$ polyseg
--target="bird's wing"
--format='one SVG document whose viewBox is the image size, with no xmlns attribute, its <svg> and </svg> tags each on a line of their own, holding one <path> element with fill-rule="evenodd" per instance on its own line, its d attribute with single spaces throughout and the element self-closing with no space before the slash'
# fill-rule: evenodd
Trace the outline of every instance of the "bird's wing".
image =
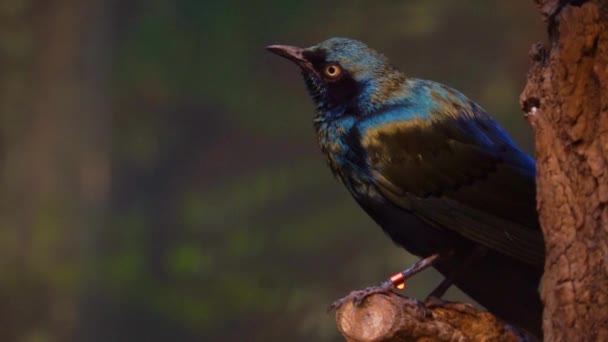
<svg viewBox="0 0 608 342">
<path fill-rule="evenodd" d="M 406 120 L 387 120 L 383 123 L 367 124 L 361 131 L 362 146 L 367 154 L 371 177 L 384 197 L 396 205 L 413 213 L 436 228 L 452 230 L 471 240 L 530 264 L 542 266 L 544 261 L 544 246 L 535 208 L 534 162 L 516 147 L 503 130 L 475 104 L 464 112 L 453 115 L 437 115 L 419 119 L 412 117 Z M 385 113 L 390 117 L 399 117 L 393 113 Z"/>
</svg>

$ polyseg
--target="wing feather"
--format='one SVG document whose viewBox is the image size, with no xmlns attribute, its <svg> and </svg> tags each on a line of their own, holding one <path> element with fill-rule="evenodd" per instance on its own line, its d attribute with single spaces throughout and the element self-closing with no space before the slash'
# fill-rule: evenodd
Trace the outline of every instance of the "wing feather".
<svg viewBox="0 0 608 342">
<path fill-rule="evenodd" d="M 424 120 L 414 119 L 389 121 L 381 125 L 363 126 L 361 130 L 372 178 L 383 196 L 398 206 L 413 213 L 436 228 L 453 230 L 465 237 L 500 252 L 528 263 L 542 267 L 544 260 L 544 245 L 535 208 L 534 163 L 527 155 L 519 150 L 500 127 L 477 106 L 473 106 L 459 116 L 436 115 Z"/>
</svg>

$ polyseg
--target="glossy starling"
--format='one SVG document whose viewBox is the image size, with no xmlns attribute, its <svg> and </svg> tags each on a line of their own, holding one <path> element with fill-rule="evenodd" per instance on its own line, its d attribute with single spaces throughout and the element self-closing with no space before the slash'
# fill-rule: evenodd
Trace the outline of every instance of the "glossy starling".
<svg viewBox="0 0 608 342">
<path fill-rule="evenodd" d="M 294 62 L 300 67 L 309 92 L 316 105 L 314 124 L 320 146 L 332 171 L 347 188 L 360 206 L 378 223 L 394 242 L 422 259 L 437 254 L 441 256 L 433 266 L 455 285 L 493 313 L 537 336 L 541 336 L 542 306 L 539 297 L 538 288 L 544 265 L 544 244 L 535 208 L 535 162 L 519 149 L 501 127 L 478 105 L 454 89 L 435 82 L 407 77 L 380 54 L 359 41 L 343 38 L 333 38 L 308 48 L 276 45 L 268 46 L 269 50 Z"/>
</svg>

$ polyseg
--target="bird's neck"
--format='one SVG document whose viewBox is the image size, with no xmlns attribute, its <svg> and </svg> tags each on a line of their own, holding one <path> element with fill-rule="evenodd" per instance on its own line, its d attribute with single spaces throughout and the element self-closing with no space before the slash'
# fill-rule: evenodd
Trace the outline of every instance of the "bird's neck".
<svg viewBox="0 0 608 342">
<path fill-rule="evenodd" d="M 367 164 L 367 158 L 361 147 L 358 133 L 357 120 L 351 116 L 344 116 L 330 120 L 326 120 L 322 119 L 318 116 L 314 123 L 315 128 L 317 132 L 319 145 L 325 156 L 328 165 L 335 177 L 344 184 L 349 191 L 357 198 L 361 193 L 370 194 L 370 176 Z"/>
<path fill-rule="evenodd" d="M 356 100 L 356 106 L 359 116 L 368 116 L 373 114 L 384 107 L 394 105 L 399 103 L 405 98 L 411 87 L 406 76 L 394 68 L 390 68 L 365 82 L 359 95 Z"/>
<path fill-rule="evenodd" d="M 314 118 L 313 122 L 317 135 L 319 145 L 322 151 L 328 156 L 331 168 L 337 167 L 343 163 L 343 158 L 348 151 L 348 148 L 346 139 L 355 122 L 354 117 L 348 117 L 344 116 L 334 117 L 330 119 L 326 116 L 319 114 Z"/>
<path fill-rule="evenodd" d="M 325 116 L 318 114 L 313 121 L 317 135 L 318 143 L 322 151 L 326 156 L 328 165 L 334 174 L 343 181 L 345 182 L 346 174 L 357 162 L 353 147 L 348 138 L 354 128 L 355 122 L 355 118 L 351 116 L 347 116 L 333 117 L 329 119 Z"/>
<path fill-rule="evenodd" d="M 314 79 L 306 79 L 310 91 L 317 106 L 316 111 L 317 113 L 313 121 L 318 138 L 319 145 L 326 156 L 329 165 L 333 172 L 345 182 L 345 173 L 352 169 L 362 173 L 365 168 L 365 156 L 356 148 L 359 143 L 357 136 L 357 121 L 372 115 L 386 107 L 401 103 L 409 90 L 410 86 L 405 75 L 391 67 L 366 80 L 361 81 L 361 91 L 349 102 L 336 105 L 327 100 L 326 89 L 317 84 Z"/>
<path fill-rule="evenodd" d="M 329 105 L 329 101 L 323 99 L 328 95 L 320 88 L 315 88 L 316 84 L 310 81 L 309 88 L 317 105 L 316 114 L 313 121 L 318 137 L 318 141 L 322 150 L 328 157 L 328 161 L 333 170 L 351 162 L 353 152 L 349 147 L 353 142 L 347 140 L 357 121 L 366 117 L 371 116 L 387 107 L 402 103 L 411 87 L 410 83 L 404 75 L 395 69 L 391 69 L 368 80 L 362 81 L 362 90 L 351 102 L 333 106 Z"/>
</svg>

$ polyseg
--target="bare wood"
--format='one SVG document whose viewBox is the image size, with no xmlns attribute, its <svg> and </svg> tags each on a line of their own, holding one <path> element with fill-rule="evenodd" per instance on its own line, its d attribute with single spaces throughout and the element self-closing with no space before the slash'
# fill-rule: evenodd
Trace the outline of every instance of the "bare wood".
<svg viewBox="0 0 608 342">
<path fill-rule="evenodd" d="M 543 328 L 546 341 L 608 341 L 608 0 L 571 1 L 535 0 L 548 25 L 549 43 L 534 45 L 531 54 L 532 64 L 525 89 L 521 95 L 521 104 L 533 129 L 536 144 L 538 203 L 539 215 L 546 242 L 546 259 L 542 293 L 544 308 Z"/>
<path fill-rule="evenodd" d="M 449 303 L 428 308 L 416 300 L 396 295 L 374 294 L 367 298 L 360 307 L 355 307 L 350 301 L 341 306 L 336 312 L 336 321 L 339 330 L 348 342 L 420 341 L 429 342 L 452 341 L 525 341 L 524 335 L 517 332 L 488 312 L 477 310 L 468 304 L 460 303 Z"/>
</svg>

